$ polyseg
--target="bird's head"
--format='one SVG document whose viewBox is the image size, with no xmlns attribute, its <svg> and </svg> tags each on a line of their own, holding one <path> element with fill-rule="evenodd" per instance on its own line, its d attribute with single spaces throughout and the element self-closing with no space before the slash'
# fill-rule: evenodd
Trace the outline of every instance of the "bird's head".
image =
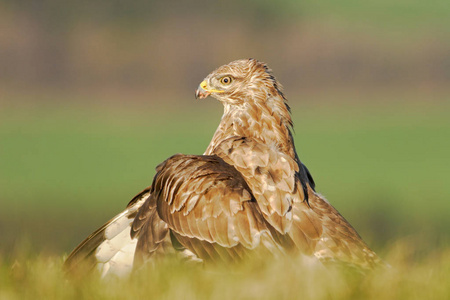
<svg viewBox="0 0 450 300">
<path fill-rule="evenodd" d="M 225 104 L 238 105 L 244 103 L 250 97 L 257 100 L 266 101 L 267 97 L 274 96 L 279 96 L 284 99 L 280 89 L 280 85 L 273 76 L 266 64 L 255 59 L 241 59 L 222 66 L 218 68 L 208 75 L 200 84 L 196 92 L 196 98 L 202 99 L 211 96 Z"/>
</svg>

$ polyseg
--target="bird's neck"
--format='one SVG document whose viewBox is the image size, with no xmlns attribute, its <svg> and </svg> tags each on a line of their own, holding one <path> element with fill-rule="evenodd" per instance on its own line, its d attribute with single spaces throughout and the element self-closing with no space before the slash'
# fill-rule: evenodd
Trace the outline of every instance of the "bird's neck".
<svg viewBox="0 0 450 300">
<path fill-rule="evenodd" d="M 218 146 L 222 141 L 228 138 L 237 136 L 242 137 L 252 138 L 262 143 L 275 146 L 281 151 L 289 155 L 295 159 L 296 157 L 294 143 L 290 129 L 292 125 L 291 117 L 287 105 L 278 98 L 276 102 L 269 99 L 266 101 L 246 101 L 241 105 L 224 104 L 224 113 L 220 123 L 205 154 L 209 155 L 214 153 L 214 148 Z"/>
</svg>

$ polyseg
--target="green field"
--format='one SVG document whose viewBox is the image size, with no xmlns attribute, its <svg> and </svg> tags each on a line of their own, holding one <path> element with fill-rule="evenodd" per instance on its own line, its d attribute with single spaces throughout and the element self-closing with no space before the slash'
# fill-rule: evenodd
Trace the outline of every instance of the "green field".
<svg viewBox="0 0 450 300">
<path fill-rule="evenodd" d="M 147 269 L 140 270 L 128 279 L 100 281 L 97 276 L 88 276 L 78 281 L 67 280 L 60 268 L 62 259 L 41 256 L 34 259 L 28 259 L 26 263 L 17 262 L 11 267 L 3 266 L 0 270 L 0 299 L 139 299 L 344 299 L 407 299 L 411 300 L 434 299 L 449 299 L 450 289 L 448 283 L 450 264 L 450 252 L 435 252 L 431 257 L 419 262 L 415 261 L 407 247 L 397 246 L 388 258 L 394 263 L 392 268 L 386 271 L 375 272 L 365 277 L 312 266 L 297 259 L 261 264 L 248 263 L 232 267 L 191 267 L 172 261 L 164 262 L 158 266 L 158 271 Z M 413 245 L 401 244 L 409 247 Z"/>
<path fill-rule="evenodd" d="M 392 291 L 392 299 L 446 299 L 449 295 L 450 260 L 449 251 L 450 145 L 449 98 L 444 98 L 428 102 L 386 95 L 371 96 L 370 102 L 361 103 L 344 95 L 333 95 L 315 102 L 310 99 L 290 102 L 293 110 L 297 151 L 314 176 L 319 191 L 349 220 L 369 244 L 395 268 L 384 273 L 376 273 L 365 279 L 337 277 L 330 273 L 284 262 L 257 267 L 250 265 L 237 270 L 225 271 L 191 269 L 169 262 L 163 271 L 155 272 L 113 285 L 95 282 L 67 283 L 61 276 L 62 257 L 87 235 L 123 208 L 132 196 L 151 183 L 155 166 L 174 153 L 200 154 L 205 149 L 220 119 L 222 107 L 213 100 L 200 101 L 169 102 L 165 105 L 105 103 L 95 99 L 90 103 L 69 98 L 63 103 L 48 99 L 38 102 L 10 101 L 0 111 L 0 229 L 3 241 L 0 250 L 0 299 L 52 298 L 57 299 L 73 299 L 81 297 L 96 299 L 123 298 L 127 295 L 138 297 L 150 292 L 163 299 L 184 298 L 238 298 L 289 299 L 290 295 L 307 296 L 317 299 L 386 299 Z"/>
</svg>

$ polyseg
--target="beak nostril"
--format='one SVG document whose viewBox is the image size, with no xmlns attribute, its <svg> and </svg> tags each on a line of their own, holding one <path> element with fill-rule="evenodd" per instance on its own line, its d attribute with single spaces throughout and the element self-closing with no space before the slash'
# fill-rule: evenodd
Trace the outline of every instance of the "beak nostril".
<svg viewBox="0 0 450 300">
<path fill-rule="evenodd" d="M 201 88 L 205 90 L 207 89 L 207 85 L 206 81 L 202 81 L 200 85 Z"/>
</svg>

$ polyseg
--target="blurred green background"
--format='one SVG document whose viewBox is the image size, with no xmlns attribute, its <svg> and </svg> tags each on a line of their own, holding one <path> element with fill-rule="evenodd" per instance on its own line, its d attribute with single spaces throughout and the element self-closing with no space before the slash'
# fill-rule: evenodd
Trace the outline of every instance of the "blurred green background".
<svg viewBox="0 0 450 300">
<path fill-rule="evenodd" d="M 300 157 L 313 174 L 319 191 L 345 216 L 376 251 L 380 252 L 399 239 L 415 239 L 417 248 L 427 252 L 438 247 L 448 247 L 450 222 L 450 5 L 447 0 L 411 1 L 243 1 L 229 0 L 214 4 L 209 1 L 61 1 L 1 0 L 0 6 L 0 254 L 10 255 L 25 243 L 35 252 L 67 253 L 90 233 L 124 208 L 133 196 L 151 183 L 156 165 L 174 153 L 202 154 L 219 122 L 223 107 L 213 99 L 194 101 L 194 91 L 201 80 L 213 69 L 232 60 L 251 57 L 267 62 L 283 85 L 293 111 L 296 145 Z"/>
</svg>

